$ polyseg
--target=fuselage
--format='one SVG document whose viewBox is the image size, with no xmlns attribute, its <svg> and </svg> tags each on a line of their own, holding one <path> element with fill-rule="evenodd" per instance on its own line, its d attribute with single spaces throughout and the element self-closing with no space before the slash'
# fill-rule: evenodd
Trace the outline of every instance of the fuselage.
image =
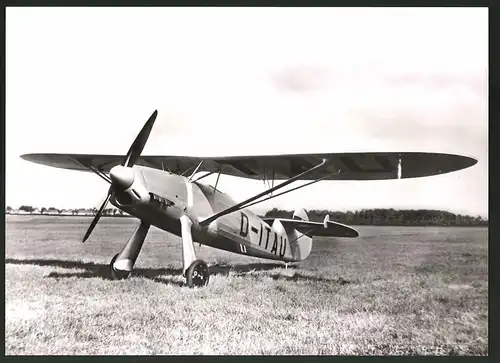
<svg viewBox="0 0 500 363">
<path fill-rule="evenodd" d="M 286 230 L 277 219 L 270 225 L 249 210 L 244 209 L 222 216 L 205 227 L 200 226 L 199 222 L 232 206 L 237 204 L 232 198 L 211 186 L 198 182 L 190 182 L 187 177 L 156 169 L 140 166 L 134 166 L 134 181 L 126 194 L 121 193 L 113 196 L 110 200 L 112 204 L 130 214 L 165 231 L 181 236 L 180 216 L 185 215 L 191 219 L 193 240 L 199 243 L 220 249 L 240 254 L 288 262 L 299 261 L 307 257 L 310 251 L 311 238 L 300 234 L 294 230 Z"/>
</svg>

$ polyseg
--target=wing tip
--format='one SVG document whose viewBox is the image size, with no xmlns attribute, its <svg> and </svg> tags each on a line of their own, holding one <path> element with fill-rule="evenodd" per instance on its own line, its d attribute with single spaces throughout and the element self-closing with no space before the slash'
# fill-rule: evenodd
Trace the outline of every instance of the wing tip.
<svg viewBox="0 0 500 363">
<path fill-rule="evenodd" d="M 352 233 L 353 234 L 348 237 L 356 238 L 359 237 L 359 232 L 356 230 L 350 227 L 350 230 Z"/>
<path fill-rule="evenodd" d="M 470 156 L 461 156 L 466 159 L 468 166 L 467 164 L 466 168 L 469 167 L 473 166 L 477 164 L 479 160 L 474 157 Z"/>
<path fill-rule="evenodd" d="M 32 162 L 36 162 L 37 158 L 35 157 L 39 154 L 33 153 L 29 153 L 27 154 L 23 154 L 19 156 L 21 159 Z"/>
<path fill-rule="evenodd" d="M 466 169 L 473 166 L 477 164 L 479 160 L 476 158 L 468 155 L 452 154 L 445 154 L 446 156 L 451 158 L 450 163 L 451 164 L 448 170 L 445 171 L 445 173 L 458 171 L 461 170 Z"/>
</svg>

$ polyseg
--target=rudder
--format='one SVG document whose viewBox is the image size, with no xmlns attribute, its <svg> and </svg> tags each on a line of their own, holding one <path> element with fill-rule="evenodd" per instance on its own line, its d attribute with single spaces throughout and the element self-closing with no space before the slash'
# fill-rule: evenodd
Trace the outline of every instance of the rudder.
<svg viewBox="0 0 500 363">
<path fill-rule="evenodd" d="M 308 236 L 304 235 L 300 232 L 293 228 L 286 231 L 290 242 L 290 246 L 292 253 L 292 255 L 295 261 L 301 261 L 305 259 L 310 255 L 312 248 L 312 238 Z M 309 221 L 309 219 L 306 211 L 303 207 L 294 211 L 292 219 L 299 220 Z"/>
</svg>

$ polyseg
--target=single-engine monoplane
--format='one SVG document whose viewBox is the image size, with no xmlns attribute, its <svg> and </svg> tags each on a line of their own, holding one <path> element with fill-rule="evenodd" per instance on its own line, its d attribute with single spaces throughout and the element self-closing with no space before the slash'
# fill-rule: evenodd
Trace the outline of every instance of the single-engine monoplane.
<svg viewBox="0 0 500 363">
<path fill-rule="evenodd" d="M 140 223 L 121 251 L 113 257 L 110 263 L 110 275 L 115 279 L 129 278 L 151 225 L 181 237 L 183 256 L 183 271 L 188 287 L 206 285 L 209 280 L 209 269 L 207 263 L 196 258 L 194 242 L 231 252 L 289 263 L 301 261 L 308 257 L 311 251 L 313 236 L 327 236 L 353 238 L 359 235 L 354 228 L 329 220 L 328 214 L 322 222 L 310 221 L 304 209 L 295 210 L 291 219 L 275 218 L 260 218 L 249 210 L 250 206 L 320 181 L 329 180 L 376 180 L 413 178 L 442 174 L 466 168 L 478 163 L 474 158 L 452 154 L 417 152 L 370 152 L 315 154 L 205 157 L 171 156 L 141 156 L 158 114 L 155 110 L 139 133 L 125 156 L 86 154 L 28 154 L 20 156 L 25 160 L 58 168 L 93 172 L 110 184 L 107 195 L 83 238 L 83 243 L 89 238 L 108 203 L 139 219 Z M 221 174 L 261 180 L 268 183 L 268 189 L 241 202 L 236 202 L 216 188 Z M 214 187 L 200 182 L 202 179 L 214 173 L 218 176 Z M 273 195 L 278 190 L 299 180 L 308 182 Z M 281 180 L 280 184 L 274 185 L 275 180 Z"/>
</svg>

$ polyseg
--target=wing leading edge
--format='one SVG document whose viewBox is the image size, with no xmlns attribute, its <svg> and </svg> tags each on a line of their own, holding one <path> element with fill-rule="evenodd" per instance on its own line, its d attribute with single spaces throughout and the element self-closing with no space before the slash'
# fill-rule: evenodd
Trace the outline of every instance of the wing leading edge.
<svg viewBox="0 0 500 363">
<path fill-rule="evenodd" d="M 269 155 L 247 156 L 215 157 L 167 156 L 141 156 L 135 164 L 146 166 L 179 174 L 194 169 L 203 159 L 203 163 L 197 171 L 218 172 L 228 175 L 254 179 L 273 179 L 280 180 L 292 178 L 321 163 L 322 159 L 329 159 L 327 165 L 305 176 L 302 180 L 313 180 L 323 178 L 327 180 L 375 180 L 422 177 L 443 174 L 467 168 L 476 164 L 477 160 L 471 157 L 453 154 L 413 152 L 357 152 L 353 153 Z M 104 173 L 108 173 L 113 166 L 120 164 L 123 159 L 123 155 L 63 154 L 27 154 L 20 156 L 24 159 L 36 163 L 54 167 L 73 170 L 88 171 L 90 166 Z"/>
</svg>

